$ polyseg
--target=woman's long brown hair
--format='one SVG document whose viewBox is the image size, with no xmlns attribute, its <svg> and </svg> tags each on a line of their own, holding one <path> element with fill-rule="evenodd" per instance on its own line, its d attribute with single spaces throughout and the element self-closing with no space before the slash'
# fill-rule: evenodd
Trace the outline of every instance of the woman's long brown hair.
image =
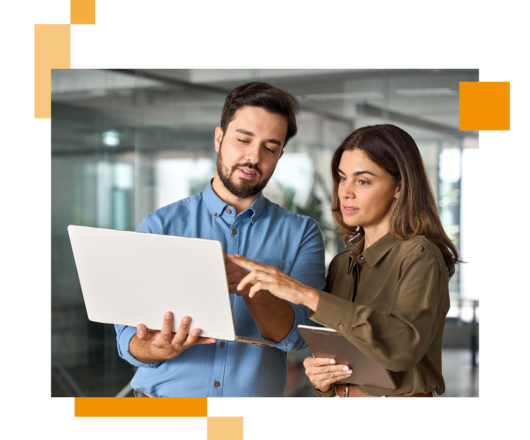
<svg viewBox="0 0 530 440">
<path fill-rule="evenodd" d="M 404 240 L 410 239 L 417 235 L 423 235 L 437 245 L 444 256 L 450 279 L 455 271 L 455 264 L 460 261 L 457 248 L 444 231 L 430 183 L 417 145 L 409 134 L 394 125 L 384 124 L 359 128 L 351 133 L 334 153 L 331 164 L 333 183 L 332 206 L 332 216 L 338 228 L 338 234 L 347 245 L 358 245 L 359 254 L 361 250 L 361 245 L 364 240 L 364 228 L 348 226 L 343 220 L 338 193 L 339 178 L 338 169 L 343 152 L 360 149 L 376 164 L 387 172 L 397 181 L 401 181 L 401 192 L 392 209 L 390 219 L 390 231 L 394 237 Z"/>
</svg>

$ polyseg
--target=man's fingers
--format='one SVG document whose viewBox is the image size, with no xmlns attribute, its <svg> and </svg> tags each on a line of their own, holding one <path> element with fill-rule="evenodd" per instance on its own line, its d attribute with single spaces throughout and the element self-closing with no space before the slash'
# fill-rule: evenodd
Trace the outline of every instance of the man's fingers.
<svg viewBox="0 0 530 440">
<path fill-rule="evenodd" d="M 147 331 L 147 328 L 142 324 L 138 324 L 136 327 L 136 335 L 138 339 L 142 339 L 145 341 L 149 341 L 159 332 L 151 331 Z"/>
<path fill-rule="evenodd" d="M 186 339 L 187 336 L 189 331 L 189 327 L 191 320 L 192 319 L 188 316 L 184 316 L 186 317 L 183 317 L 175 335 L 171 341 L 172 345 L 181 344 L 183 344 Z"/>
<path fill-rule="evenodd" d="M 161 329 L 161 337 L 162 341 L 166 344 L 170 344 L 172 337 L 172 327 L 173 313 L 171 312 L 166 312 L 164 316 L 163 323 Z"/>
<path fill-rule="evenodd" d="M 194 329 L 189 332 L 183 344 L 183 345 L 186 349 L 195 344 L 199 337 L 200 331 L 199 329 Z"/>
<path fill-rule="evenodd" d="M 209 344 L 217 342 L 217 339 L 214 338 L 200 337 L 200 329 L 193 329 L 189 334 L 186 339 L 186 340 L 183 345 L 186 349 L 196 344 Z"/>
<path fill-rule="evenodd" d="M 216 343 L 217 341 L 217 339 L 213 338 L 201 337 L 199 336 L 196 341 L 195 344 L 207 344 Z"/>
</svg>

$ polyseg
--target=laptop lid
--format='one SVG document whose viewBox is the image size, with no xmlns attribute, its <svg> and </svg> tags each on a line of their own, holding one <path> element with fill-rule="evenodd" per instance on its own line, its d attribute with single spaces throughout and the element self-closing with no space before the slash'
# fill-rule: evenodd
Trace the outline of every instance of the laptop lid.
<svg viewBox="0 0 530 440">
<path fill-rule="evenodd" d="M 192 317 L 191 328 L 201 328 L 201 336 L 210 337 L 232 341 L 236 339 L 221 243 L 215 240 L 201 239 L 70 225 L 68 230 L 88 316 L 91 321 L 132 326 L 142 323 L 149 329 L 160 330 L 165 311 L 171 311 L 174 315 L 172 331 L 176 331 L 183 316 Z"/>
</svg>

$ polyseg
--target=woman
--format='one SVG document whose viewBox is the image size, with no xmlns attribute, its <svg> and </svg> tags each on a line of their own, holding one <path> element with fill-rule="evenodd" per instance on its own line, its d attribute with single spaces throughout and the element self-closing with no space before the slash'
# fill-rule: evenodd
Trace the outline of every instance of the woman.
<svg viewBox="0 0 530 440">
<path fill-rule="evenodd" d="M 403 130 L 393 125 L 377 125 L 358 129 L 348 136 L 334 154 L 331 165 L 333 180 L 332 213 L 346 248 L 335 257 L 330 266 L 325 292 L 304 285 L 275 269 L 238 256 L 232 261 L 252 271 L 241 281 L 240 289 L 251 282 L 250 296 L 260 289 L 268 290 L 276 296 L 293 303 L 307 305 L 311 319 L 342 334 L 368 357 L 390 371 L 397 387 L 395 390 L 371 386 L 347 386 L 336 384 L 351 374 L 348 366 L 334 364 L 334 359 L 309 358 L 304 361 L 306 372 L 318 396 L 405 396 L 428 397 L 444 393 L 445 387 L 441 371 L 441 348 L 444 323 L 449 307 L 448 279 L 455 273 L 455 265 L 459 260 L 458 251 L 443 230 L 435 201 L 419 151 L 413 139 Z"/>
</svg>

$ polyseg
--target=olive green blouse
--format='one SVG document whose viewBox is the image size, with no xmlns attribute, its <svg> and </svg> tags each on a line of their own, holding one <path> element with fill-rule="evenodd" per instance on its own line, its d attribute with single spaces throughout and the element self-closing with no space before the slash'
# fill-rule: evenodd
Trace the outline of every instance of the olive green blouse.
<svg viewBox="0 0 530 440">
<path fill-rule="evenodd" d="M 309 317 L 316 322 L 341 333 L 369 358 L 389 370 L 397 386 L 395 390 L 371 386 L 355 386 L 363 393 L 374 396 L 404 394 L 430 393 L 434 388 L 439 395 L 445 392 L 441 357 L 443 332 L 446 315 L 449 309 L 448 270 L 441 252 L 435 244 L 421 235 L 405 241 L 394 239 L 389 232 L 357 257 L 354 246 L 347 247 L 335 257 L 330 266 L 326 288 L 321 294 L 316 312 L 309 309 Z M 314 391 L 319 396 L 333 396 L 337 393 L 333 385 L 329 392 Z"/>
</svg>

